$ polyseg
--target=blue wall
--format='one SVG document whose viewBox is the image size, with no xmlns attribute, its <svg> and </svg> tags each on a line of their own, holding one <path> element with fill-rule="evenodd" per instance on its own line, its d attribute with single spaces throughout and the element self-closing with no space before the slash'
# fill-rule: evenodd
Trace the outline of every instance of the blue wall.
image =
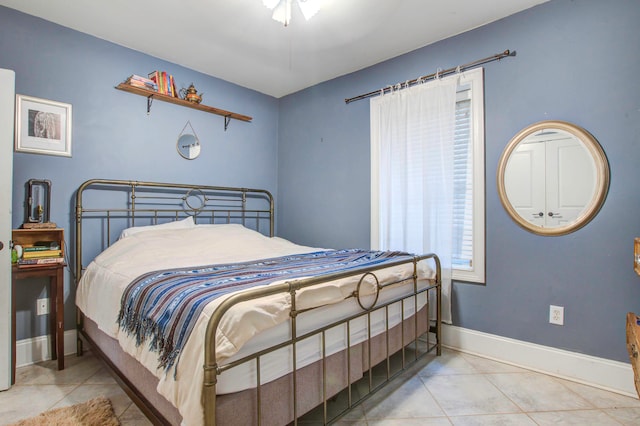
<svg viewBox="0 0 640 426">
<path fill-rule="evenodd" d="M 92 178 L 167 181 L 218 185 L 266 188 L 277 197 L 277 145 L 278 105 L 276 99 L 196 72 L 0 6 L 0 68 L 14 69 L 16 76 L 16 93 L 72 104 L 72 158 L 20 153 L 14 153 L 13 210 L 13 226 L 17 227 L 24 222 L 25 181 L 32 178 L 49 179 L 52 183 L 51 220 L 64 228 L 67 242 L 72 241 L 74 191 L 85 180 Z M 194 83 L 208 105 L 254 117 L 251 123 L 233 120 L 225 133 L 223 117 L 158 101 L 153 102 L 150 116 L 146 114 L 146 98 L 113 89 L 117 85 L 133 73 L 144 75 L 154 70 L 164 70 L 174 75 L 178 88 Z M 36 297 L 45 292 L 44 281 L 21 284 L 17 302 L 17 339 L 46 334 L 46 316 L 34 317 Z M 176 152 L 176 141 L 187 121 L 191 123 L 202 144 L 201 156 L 194 160 L 185 160 Z M 75 328 L 74 293 L 68 274 L 65 289 L 65 329 Z"/>
<path fill-rule="evenodd" d="M 454 325 L 615 360 L 627 361 L 624 325 L 626 311 L 640 311 L 640 279 L 632 270 L 633 237 L 640 235 L 637 171 L 640 160 L 640 89 L 634 77 L 640 66 L 640 3 L 636 0 L 605 2 L 594 0 L 554 0 L 536 8 L 278 100 L 112 44 L 0 7 L 0 67 L 16 70 L 16 93 L 73 104 L 73 158 L 64 158 L 14 153 L 14 227 L 23 222 L 24 183 L 30 178 L 47 178 L 53 181 L 52 220 L 71 232 L 72 193 L 82 181 L 93 177 L 192 182 L 269 188 L 277 197 L 278 234 L 302 244 L 330 247 L 369 247 L 369 106 L 366 100 L 346 105 L 343 99 L 509 49 L 518 51 L 516 57 L 485 65 L 486 119 L 486 285 L 455 283 L 453 295 Z M 495 177 L 498 160 L 509 139 L 526 125 L 545 119 L 568 120 L 584 127 L 600 141 L 611 165 L 611 187 L 603 209 L 587 227 L 564 237 L 539 237 L 522 230 L 507 216 L 498 199 Z M 194 81 L 206 104 L 255 117 L 252 123 L 233 121 L 226 133 L 220 117 L 156 101 L 147 117 L 145 99 L 112 88 L 132 73 L 143 74 L 161 68 L 175 75 L 181 87 Z M 43 284 L 23 287 L 19 296 L 18 339 L 45 334 L 44 318 L 32 316 L 32 301 L 42 290 Z M 203 143 L 203 154 L 195 161 L 184 160 L 175 152 L 175 139 L 189 119 Z M 565 305 L 565 327 L 548 325 L 549 304 Z M 65 287 L 67 329 L 74 328 L 73 292 L 68 282 Z"/>
<path fill-rule="evenodd" d="M 633 271 L 633 238 L 640 235 L 640 196 L 637 183 L 640 160 L 640 89 L 636 76 L 640 66 L 640 3 L 636 0 L 605 2 L 594 0 L 555 0 L 497 22 L 281 99 L 280 101 L 279 178 L 279 235 L 302 243 L 323 246 L 369 246 L 370 228 L 369 102 L 365 100 L 345 105 L 344 99 L 392 84 L 485 57 L 509 49 L 517 51 L 517 56 L 485 65 L 486 193 L 486 285 L 455 283 L 453 291 L 454 324 L 466 328 L 620 361 L 628 361 L 625 343 L 625 316 L 628 311 L 640 312 L 640 279 Z M 602 211 L 583 229 L 563 237 L 540 237 L 522 230 L 509 218 L 499 202 L 495 180 L 497 165 L 502 151 L 512 136 L 528 124 L 547 119 L 567 120 L 584 127 L 598 139 L 610 161 L 612 183 Z M 561 327 L 548 324 L 549 304 L 565 306 L 565 325 Z"/>
</svg>

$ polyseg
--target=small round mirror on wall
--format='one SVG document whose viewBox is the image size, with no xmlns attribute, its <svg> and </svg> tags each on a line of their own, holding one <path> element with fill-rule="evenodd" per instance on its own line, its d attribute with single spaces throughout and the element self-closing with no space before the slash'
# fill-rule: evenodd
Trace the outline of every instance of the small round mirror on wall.
<svg viewBox="0 0 640 426">
<path fill-rule="evenodd" d="M 176 146 L 178 153 L 184 158 L 190 160 L 197 158 L 200 154 L 201 148 L 200 142 L 193 127 L 189 121 L 187 121 L 178 138 Z M 187 127 L 192 128 L 190 133 L 184 131 L 188 128 Z"/>
<path fill-rule="evenodd" d="M 594 137 L 581 127 L 564 121 L 543 121 L 528 126 L 513 137 L 503 152 L 498 166 L 497 183 L 500 200 L 507 212 L 516 223 L 525 229 L 536 234 L 553 236 L 569 234 L 586 225 L 597 213 L 604 202 L 609 187 L 609 166 L 603 150 Z"/>
<path fill-rule="evenodd" d="M 191 160 L 196 158 L 199 156 L 201 148 L 198 138 L 192 134 L 183 134 L 178 138 L 177 145 L 177 149 L 179 153 L 183 158 Z"/>
</svg>

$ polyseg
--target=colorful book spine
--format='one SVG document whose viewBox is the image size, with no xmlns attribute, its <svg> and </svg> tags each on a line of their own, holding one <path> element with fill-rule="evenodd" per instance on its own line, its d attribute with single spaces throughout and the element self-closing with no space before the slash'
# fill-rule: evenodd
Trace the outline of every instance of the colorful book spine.
<svg viewBox="0 0 640 426">
<path fill-rule="evenodd" d="M 167 80 L 167 73 L 164 71 L 163 70 L 161 79 L 162 81 L 162 86 L 163 90 L 162 93 L 166 95 L 168 95 L 169 94 Z"/>
<path fill-rule="evenodd" d="M 127 79 L 127 83 L 139 87 L 144 87 L 140 85 L 143 84 L 145 88 L 149 88 L 154 85 L 152 90 L 154 90 L 161 94 L 173 97 L 178 97 L 178 93 L 176 89 L 175 82 L 173 76 L 165 71 L 154 71 L 148 74 L 148 78 L 141 77 L 134 74 Z"/>
<path fill-rule="evenodd" d="M 150 80 L 146 81 L 143 81 L 130 78 L 128 79 L 127 79 L 126 83 L 132 86 L 143 88 L 149 90 L 157 91 L 157 84 Z"/>
<path fill-rule="evenodd" d="M 23 258 L 26 259 L 36 258 L 57 257 L 61 257 L 62 255 L 62 251 L 60 250 L 41 250 L 39 251 L 27 251 L 23 252 Z"/>
<path fill-rule="evenodd" d="M 130 80 L 134 81 L 138 81 L 147 84 L 156 84 L 151 79 L 147 78 L 135 74 L 130 76 Z"/>
<path fill-rule="evenodd" d="M 157 84 L 157 71 L 154 71 L 148 74 L 148 78 L 152 81 Z"/>
<path fill-rule="evenodd" d="M 48 245 L 44 245 L 42 246 L 27 246 L 23 247 L 23 252 L 31 252 L 42 251 L 51 250 L 51 247 Z"/>
<path fill-rule="evenodd" d="M 178 97 L 173 76 L 171 74 L 170 79 L 172 94 L 173 97 Z"/>
<path fill-rule="evenodd" d="M 56 264 L 65 262 L 63 257 L 50 257 L 48 258 L 43 258 L 25 259 L 23 258 L 18 260 L 17 264 L 20 266 L 45 265 L 48 264 Z"/>
<path fill-rule="evenodd" d="M 158 71 L 152 71 L 154 72 L 148 74 L 149 79 L 155 83 L 156 85 L 156 90 L 160 93 L 162 93 L 161 85 Z"/>
</svg>

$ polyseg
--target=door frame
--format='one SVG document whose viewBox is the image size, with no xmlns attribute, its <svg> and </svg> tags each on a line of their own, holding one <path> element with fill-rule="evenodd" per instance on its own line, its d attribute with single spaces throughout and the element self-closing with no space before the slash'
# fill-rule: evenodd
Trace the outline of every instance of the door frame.
<svg viewBox="0 0 640 426">
<path fill-rule="evenodd" d="M 15 95 L 15 74 L 13 70 L 0 69 L 0 219 L 0 241 L 4 247 L 0 251 L 0 391 L 11 387 L 11 350 L 13 343 L 11 339 L 12 316 L 11 311 L 11 262 L 10 245 L 12 225 L 12 197 L 13 175 L 13 154 Z"/>
</svg>

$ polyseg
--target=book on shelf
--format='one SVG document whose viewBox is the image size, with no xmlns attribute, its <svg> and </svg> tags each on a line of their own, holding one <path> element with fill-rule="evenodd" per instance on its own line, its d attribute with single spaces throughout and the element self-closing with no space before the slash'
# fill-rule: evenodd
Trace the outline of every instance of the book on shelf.
<svg viewBox="0 0 640 426">
<path fill-rule="evenodd" d="M 131 81 L 125 82 L 132 86 L 147 89 L 145 90 L 157 91 L 157 87 L 155 84 L 151 85 L 134 80 L 129 80 Z"/>
<path fill-rule="evenodd" d="M 154 71 L 148 74 L 148 78 L 152 81 L 157 84 L 158 83 L 157 78 L 157 71 Z"/>
<path fill-rule="evenodd" d="M 47 265 L 57 264 L 64 263 L 64 258 L 60 256 L 61 257 L 56 257 L 38 258 L 28 259 L 22 258 L 17 261 L 17 265 L 20 267 Z"/>
<path fill-rule="evenodd" d="M 154 71 L 148 74 L 148 79 L 156 84 L 158 93 L 173 97 L 178 97 L 173 76 L 165 71 Z"/>
<path fill-rule="evenodd" d="M 172 94 L 174 97 L 178 97 L 178 93 L 176 90 L 174 78 L 171 74 L 170 76 L 170 85 L 172 92 Z"/>
<path fill-rule="evenodd" d="M 151 85 L 155 85 L 155 82 L 148 78 L 134 74 L 130 76 L 130 79 L 135 82 L 141 82 L 145 84 Z"/>
<path fill-rule="evenodd" d="M 56 250 L 60 249 L 60 242 L 58 241 L 36 241 L 33 245 L 25 246 L 23 246 L 23 248 L 28 247 L 40 247 L 44 246 L 47 247 L 52 250 Z"/>
<path fill-rule="evenodd" d="M 52 248 L 51 246 L 47 245 L 40 245 L 38 246 L 24 246 L 23 248 L 23 252 L 39 252 L 43 251 L 59 249 L 59 245 L 58 248 Z"/>
<path fill-rule="evenodd" d="M 162 78 L 163 92 L 166 96 L 167 95 L 171 96 L 171 92 L 170 89 L 168 82 L 168 76 L 166 72 L 164 70 L 162 73 Z"/>
<path fill-rule="evenodd" d="M 150 79 L 136 75 L 134 74 L 128 78 L 124 83 L 135 87 L 139 87 L 147 90 L 156 91 L 158 90 L 157 84 Z"/>
<path fill-rule="evenodd" d="M 158 71 L 154 71 L 148 74 L 148 78 L 156 84 L 156 89 L 158 93 L 163 93 L 160 78 L 159 72 Z"/>
<path fill-rule="evenodd" d="M 32 244 L 26 245 L 22 245 L 23 251 L 28 252 L 32 251 L 55 250 L 60 250 L 60 241 L 37 241 Z"/>
<path fill-rule="evenodd" d="M 62 257 L 62 250 L 58 249 L 59 250 L 48 250 L 27 251 L 23 251 L 22 257 L 25 259 L 41 258 L 54 257 Z"/>
</svg>

